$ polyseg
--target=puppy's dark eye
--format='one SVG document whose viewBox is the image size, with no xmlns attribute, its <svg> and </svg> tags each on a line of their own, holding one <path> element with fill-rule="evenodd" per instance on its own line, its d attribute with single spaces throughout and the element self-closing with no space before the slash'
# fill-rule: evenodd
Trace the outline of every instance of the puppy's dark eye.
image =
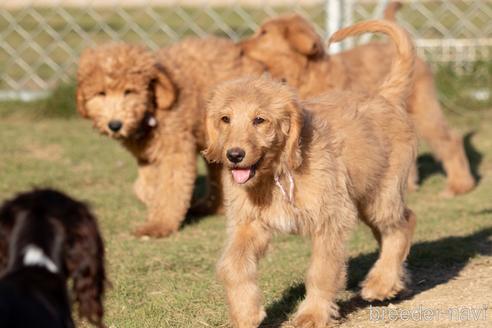
<svg viewBox="0 0 492 328">
<path fill-rule="evenodd" d="M 261 37 L 262 36 L 266 34 L 268 32 L 264 29 L 263 28 L 260 32 Z"/>
<path fill-rule="evenodd" d="M 221 121 L 227 124 L 230 123 L 230 118 L 227 116 L 222 116 L 221 119 Z"/>
<path fill-rule="evenodd" d="M 135 90 L 131 89 L 125 89 L 124 94 L 126 96 L 131 95 L 129 94 L 134 94 L 135 92 Z"/>
<path fill-rule="evenodd" d="M 106 96 L 106 92 L 105 91 L 101 91 L 96 94 L 98 96 L 104 96 L 102 97 Z"/>
<path fill-rule="evenodd" d="M 253 119 L 253 124 L 256 125 L 262 124 L 265 120 L 261 117 L 255 117 L 254 121 Z"/>
</svg>

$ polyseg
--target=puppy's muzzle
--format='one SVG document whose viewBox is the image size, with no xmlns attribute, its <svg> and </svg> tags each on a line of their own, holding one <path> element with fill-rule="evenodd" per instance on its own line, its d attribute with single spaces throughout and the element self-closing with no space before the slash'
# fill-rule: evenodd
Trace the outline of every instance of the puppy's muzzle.
<svg viewBox="0 0 492 328">
<path fill-rule="evenodd" d="M 236 147 L 234 148 L 228 149 L 226 155 L 229 161 L 235 164 L 239 163 L 243 160 L 245 156 L 245 152 L 243 149 Z"/>
<path fill-rule="evenodd" d="M 121 121 L 117 120 L 111 120 L 108 124 L 109 129 L 114 132 L 117 132 L 122 128 L 123 124 Z"/>
</svg>

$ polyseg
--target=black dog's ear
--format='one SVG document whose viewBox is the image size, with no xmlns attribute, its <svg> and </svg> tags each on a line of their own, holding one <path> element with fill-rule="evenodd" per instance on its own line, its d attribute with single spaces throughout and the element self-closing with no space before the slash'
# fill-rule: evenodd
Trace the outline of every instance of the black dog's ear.
<svg viewBox="0 0 492 328">
<path fill-rule="evenodd" d="M 8 254 L 9 250 L 8 245 L 8 241 L 10 237 L 10 233 L 3 224 L 0 223 L 0 277 L 6 268 L 8 263 Z"/>
<path fill-rule="evenodd" d="M 80 203 L 78 210 L 79 221 L 75 227 L 70 227 L 71 231 L 67 233 L 65 264 L 69 275 L 73 280 L 73 294 L 78 305 L 79 313 L 80 318 L 85 318 L 91 323 L 98 327 L 104 327 L 103 322 L 104 309 L 103 308 L 103 300 L 106 283 L 104 248 L 95 217 L 90 212 L 86 206 Z"/>
<path fill-rule="evenodd" d="M 6 202 L 1 206 L 0 211 L 0 277 L 9 264 L 9 244 L 11 237 L 16 215 L 21 214 L 17 212 L 19 211 L 14 205 L 12 200 Z"/>
</svg>

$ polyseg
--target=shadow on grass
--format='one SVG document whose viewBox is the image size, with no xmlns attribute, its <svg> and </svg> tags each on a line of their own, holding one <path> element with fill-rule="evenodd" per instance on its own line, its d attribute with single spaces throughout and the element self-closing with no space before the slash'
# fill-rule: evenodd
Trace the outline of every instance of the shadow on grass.
<svg viewBox="0 0 492 328">
<path fill-rule="evenodd" d="M 457 276 L 470 260 L 477 255 L 492 255 L 492 243 L 489 239 L 492 235 L 492 226 L 466 236 L 458 237 L 448 237 L 432 241 L 421 242 L 412 246 L 408 259 L 408 267 L 413 279 L 407 292 L 392 300 L 391 303 L 398 303 L 412 298 L 416 295 L 445 283 Z M 280 327 L 281 323 L 287 320 L 288 316 L 294 311 L 297 304 L 305 295 L 305 285 L 301 283 L 291 287 L 284 292 L 281 298 L 268 306 L 267 310 L 267 317 L 261 327 Z M 348 289 L 357 292 L 359 284 L 378 257 L 378 253 L 374 252 L 352 258 L 349 262 L 349 274 Z M 346 317 L 351 313 L 367 307 L 371 304 L 376 305 L 388 305 L 390 301 L 368 303 L 357 295 L 339 303 L 342 318 Z"/>
<path fill-rule="evenodd" d="M 435 174 L 440 174 L 445 175 L 445 173 L 441 163 L 435 160 L 433 156 L 429 153 L 425 153 L 418 157 L 417 162 L 419 173 L 419 184 L 421 184 L 427 179 L 431 176 Z M 474 178 L 478 181 L 480 181 L 479 168 L 483 158 L 483 154 L 479 152 L 472 143 L 472 139 L 476 132 L 473 131 L 466 134 L 463 139 L 464 146 L 466 154 L 470 164 L 470 169 Z"/>
<path fill-rule="evenodd" d="M 445 175 L 444 170 L 440 162 L 436 161 L 434 157 L 429 153 L 425 153 L 418 156 L 417 162 L 419 178 L 419 184 L 423 184 L 425 180 L 436 174 Z"/>
<path fill-rule="evenodd" d="M 217 215 L 218 209 L 220 205 L 220 202 L 217 202 L 217 198 L 215 198 L 219 192 L 217 188 L 217 184 L 209 181 L 208 177 L 204 175 L 201 175 L 196 178 L 195 187 L 193 195 L 192 205 L 188 211 L 183 226 L 191 225 L 195 224 L 199 222 L 204 218 L 211 215 Z"/>
<path fill-rule="evenodd" d="M 207 191 L 208 187 L 207 188 L 208 181 L 207 177 L 203 175 L 199 175 L 195 182 L 195 187 L 193 193 L 192 202 L 192 206 L 188 211 L 186 215 L 185 221 L 183 222 L 182 227 L 189 225 L 193 225 L 201 221 L 201 219 L 205 218 L 208 214 L 200 209 L 200 205 L 196 205 L 199 201 L 207 195 Z"/>
<path fill-rule="evenodd" d="M 485 208 L 487 209 L 483 209 L 479 211 L 476 211 L 470 212 L 474 215 L 487 215 L 492 214 L 492 208 Z"/>
<path fill-rule="evenodd" d="M 482 162 L 483 158 L 483 154 L 476 149 L 472 143 L 472 139 L 476 132 L 474 131 L 467 133 L 464 137 L 464 141 L 463 139 L 466 154 L 470 162 L 470 168 L 473 175 L 477 181 L 480 181 L 481 177 L 479 173 L 479 167 Z"/>
</svg>

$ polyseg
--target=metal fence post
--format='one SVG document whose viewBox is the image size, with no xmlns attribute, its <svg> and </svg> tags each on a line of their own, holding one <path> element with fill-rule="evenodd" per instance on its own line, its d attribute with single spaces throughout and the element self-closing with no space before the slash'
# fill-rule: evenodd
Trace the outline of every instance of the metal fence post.
<svg viewBox="0 0 492 328">
<path fill-rule="evenodd" d="M 327 31 L 328 37 L 338 30 L 343 26 L 342 0 L 326 0 L 326 8 L 327 6 L 326 15 L 326 21 Z M 342 50 L 342 46 L 339 42 L 331 45 L 330 50 L 329 48 L 330 53 L 337 53 Z"/>
<path fill-rule="evenodd" d="M 354 0 L 345 0 L 343 3 L 343 13 L 344 11 L 343 18 L 343 25 L 344 27 L 349 26 L 353 24 L 353 4 Z M 354 46 L 354 42 L 353 38 L 348 38 L 350 39 L 346 39 L 343 43 L 343 49 L 348 49 Z"/>
<path fill-rule="evenodd" d="M 368 19 L 378 19 L 383 18 L 383 14 L 386 7 L 388 3 L 388 0 L 379 0 L 377 5 L 373 12 L 371 17 Z M 360 42 L 361 43 L 367 43 L 370 39 L 372 37 L 370 34 L 366 34 L 361 37 Z"/>
</svg>

